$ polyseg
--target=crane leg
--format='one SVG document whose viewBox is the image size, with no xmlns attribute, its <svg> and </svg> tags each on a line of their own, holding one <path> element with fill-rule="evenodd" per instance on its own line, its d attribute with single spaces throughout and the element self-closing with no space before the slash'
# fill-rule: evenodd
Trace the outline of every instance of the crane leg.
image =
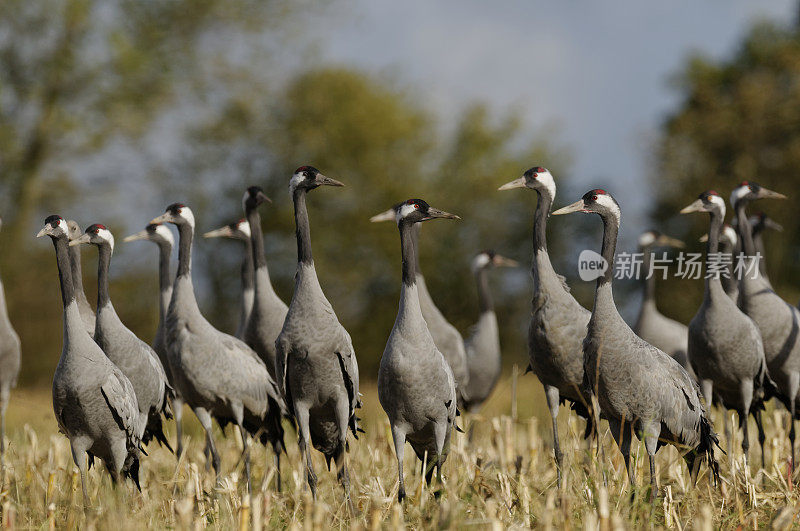
<svg viewBox="0 0 800 531">
<path fill-rule="evenodd" d="M 450 426 L 447 422 L 436 422 L 434 425 L 434 434 L 436 446 L 436 451 L 435 462 L 437 478 L 441 491 L 445 491 L 445 485 L 442 479 L 441 470 L 444 458 L 445 448 L 447 446 Z"/>
<path fill-rule="evenodd" d="M 760 409 L 753 412 L 758 434 L 758 439 L 761 451 L 761 468 L 765 470 L 765 430 L 764 432 L 762 413 Z"/>
<path fill-rule="evenodd" d="M 630 450 L 632 438 L 631 424 L 615 419 L 609 419 L 609 427 L 615 441 L 618 445 L 622 454 L 632 489 L 636 487 L 635 472 L 630 465 Z"/>
<path fill-rule="evenodd" d="M 193 410 L 205 431 L 206 437 L 206 446 L 211 454 L 211 458 L 215 473 L 218 479 L 220 472 L 220 459 L 213 440 L 212 431 L 212 425 L 210 413 L 204 408 L 198 407 Z"/>
<path fill-rule="evenodd" d="M 176 459 L 179 461 L 183 453 L 182 424 L 183 405 L 184 403 L 182 399 L 178 397 L 174 397 L 172 400 L 173 411 L 176 427 L 176 436 L 177 440 L 176 449 Z"/>
<path fill-rule="evenodd" d="M 562 483 L 562 473 L 563 455 L 560 446 L 558 434 L 558 425 L 557 420 L 559 405 L 559 391 L 555 386 L 544 385 L 548 407 L 551 415 L 553 431 L 554 452 L 557 468 L 557 481 L 559 488 Z"/>
<path fill-rule="evenodd" d="M 243 426 L 239 426 L 239 428 L 243 444 L 243 450 L 242 454 L 244 463 L 245 472 L 247 483 L 247 490 L 248 494 L 252 494 L 252 489 L 250 463 L 250 455 L 249 434 Z"/>
<path fill-rule="evenodd" d="M 646 450 L 648 454 L 650 473 L 651 494 L 650 499 L 651 503 L 656 499 L 658 492 L 658 485 L 655 464 L 655 456 L 658 446 L 658 440 L 660 433 L 660 424 L 652 424 L 654 425 L 649 425 L 644 428 L 643 436 Z"/>
<path fill-rule="evenodd" d="M 349 398 L 346 398 L 337 400 L 336 409 L 336 415 L 339 434 L 339 444 L 334 459 L 337 469 L 337 478 L 343 487 L 345 499 L 350 515 L 355 515 L 355 509 L 352 501 L 350 489 L 350 477 L 346 454 L 347 442 L 347 435 L 350 417 L 350 405 Z"/>
<path fill-rule="evenodd" d="M 274 461 L 276 472 L 276 488 L 277 492 L 281 492 L 282 488 L 281 476 L 280 469 L 280 451 L 276 449 L 274 457 Z"/>
<path fill-rule="evenodd" d="M 313 468 L 313 464 L 311 459 L 309 442 L 310 444 L 309 410 L 305 405 L 299 404 L 295 404 L 295 416 L 297 421 L 299 436 L 299 445 L 302 458 L 304 458 L 308 485 L 311 490 L 313 498 L 316 499 L 317 478 Z"/>
<path fill-rule="evenodd" d="M 742 408 L 738 413 L 739 417 L 740 426 L 743 432 L 742 449 L 745 459 L 745 466 L 749 468 L 749 449 L 750 445 L 749 441 L 748 418 L 753 396 L 753 380 L 743 380 L 740 384 L 740 389 Z"/>
<path fill-rule="evenodd" d="M 87 469 L 86 458 L 87 460 L 86 451 L 84 448 L 80 448 L 76 441 L 71 441 L 71 449 L 73 460 L 80 472 L 83 500 L 84 511 L 88 510 L 89 506 L 90 506 L 87 488 L 87 480 L 86 475 Z"/>
<path fill-rule="evenodd" d="M 393 424 L 392 429 L 392 433 L 398 466 L 398 478 L 399 482 L 398 493 L 398 502 L 402 504 L 406 496 L 404 481 L 403 459 L 406 436 L 404 431 L 399 427 Z"/>
</svg>

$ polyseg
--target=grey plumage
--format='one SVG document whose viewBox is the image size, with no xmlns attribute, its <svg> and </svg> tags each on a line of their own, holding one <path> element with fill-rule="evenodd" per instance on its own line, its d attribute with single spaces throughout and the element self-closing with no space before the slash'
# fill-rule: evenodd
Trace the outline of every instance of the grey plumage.
<svg viewBox="0 0 800 531">
<path fill-rule="evenodd" d="M 584 374 L 582 342 L 585 336 L 591 312 L 581 306 L 570 293 L 563 277 L 557 274 L 552 266 L 547 249 L 546 224 L 556 193 L 556 186 L 552 176 L 546 168 L 535 167 L 526 171 L 523 176 L 500 187 L 499 190 L 530 188 L 537 192 L 538 201 L 534 216 L 532 273 L 533 286 L 532 310 L 528 333 L 530 368 L 543 385 L 551 417 L 554 440 L 554 450 L 560 481 L 563 455 L 560 449 L 557 419 L 559 404 L 568 401 L 576 412 L 587 419 L 586 437 L 590 435 L 592 428 L 588 409 L 589 403 L 582 389 Z"/>
<path fill-rule="evenodd" d="M 175 385 L 184 401 L 192 408 L 205 431 L 207 444 L 215 471 L 219 475 L 220 467 L 219 457 L 213 440 L 211 418 L 215 418 L 222 427 L 231 422 L 239 427 L 244 445 L 243 458 L 248 485 L 250 490 L 249 435 L 260 435 L 263 443 L 271 443 L 276 453 L 283 450 L 283 432 L 277 387 L 260 359 L 245 343 L 214 328 L 202 315 L 196 301 L 191 275 L 191 250 L 194 231 L 194 215 L 187 206 L 177 203 L 169 206 L 164 214 L 155 219 L 150 223 L 171 223 L 177 226 L 179 234 L 179 263 L 166 321 L 166 339 L 168 359 Z"/>
<path fill-rule="evenodd" d="M 636 335 L 665 352 L 675 359 L 694 377 L 693 371 L 688 361 L 687 354 L 688 332 L 687 326 L 663 315 L 657 308 L 655 296 L 655 284 L 657 272 L 651 268 L 653 248 L 667 246 L 682 248 L 684 244 L 678 240 L 671 238 L 656 231 L 647 231 L 639 237 L 639 250 L 642 254 L 643 297 L 638 317 L 633 329 Z"/>
<path fill-rule="evenodd" d="M 694 480 L 698 471 L 696 457 L 700 457 L 707 462 L 717 478 L 718 468 L 714 455 L 714 447 L 718 442 L 697 385 L 679 363 L 665 353 L 636 336 L 619 314 L 613 299 L 612 287 L 614 256 L 621 214 L 618 203 L 605 191 L 597 189 L 586 193 L 582 199 L 555 212 L 554 215 L 580 211 L 599 214 L 603 221 L 604 228 L 602 255 L 609 267 L 597 280 L 594 305 L 584 344 L 585 388 L 595 395 L 603 415 L 608 419 L 611 432 L 619 446 L 628 470 L 631 484 L 635 485 L 634 472 L 630 465 L 630 445 L 633 433 L 644 440 L 650 463 L 650 474 L 653 499 L 656 495 L 655 454 L 659 447 L 666 443 L 692 449 L 684 455 Z"/>
<path fill-rule="evenodd" d="M 10 390 L 16 386 L 20 367 L 20 340 L 10 321 L 7 308 L 4 287 L 0 280 L 0 460 L 4 459 L 5 451 L 5 416 L 10 396 Z"/>
<path fill-rule="evenodd" d="M 285 321 L 288 308 L 275 291 L 271 283 L 266 258 L 260 217 L 258 206 L 264 202 L 271 202 L 258 186 L 250 186 L 243 197 L 243 207 L 250 230 L 252 257 L 254 265 L 254 299 L 252 313 L 244 332 L 244 339 L 264 361 L 272 377 L 276 379 L 276 340 L 282 329 Z"/>
<path fill-rule="evenodd" d="M 469 375 L 466 391 L 467 400 L 464 405 L 469 410 L 477 410 L 491 394 L 500 376 L 502 365 L 498 324 L 493 302 L 488 283 L 488 272 L 495 267 L 517 267 L 517 263 L 497 254 L 492 250 L 480 252 L 473 260 L 472 269 L 477 285 L 480 311 L 479 320 L 472 327 L 468 338 L 464 340 Z"/>
<path fill-rule="evenodd" d="M 451 368 L 434 342 L 420 308 L 416 275 L 414 269 L 416 246 L 413 240 L 414 224 L 436 218 L 452 218 L 457 217 L 430 207 L 424 201 L 412 199 L 395 206 L 396 215 L 401 241 L 403 279 L 398 314 L 381 359 L 378 380 L 379 400 L 389 419 L 397 457 L 399 482 L 398 499 L 402 502 L 405 497 L 403 461 L 405 441 L 409 442 L 420 460 L 427 463 L 426 478 L 430 484 L 434 467 L 441 483 L 441 468 L 447 456 L 450 438 L 457 414 L 455 381 Z"/>
<path fill-rule="evenodd" d="M 90 466 L 95 456 L 101 458 L 115 482 L 121 474 L 132 478 L 139 487 L 138 477 L 140 440 L 138 433 L 139 413 L 135 392 L 128 378 L 109 359 L 89 335 L 81 318 L 75 295 L 68 248 L 68 224 L 59 216 L 50 216 L 45 221 L 45 226 L 36 236 L 50 236 L 55 248 L 64 308 L 64 336 L 62 352 L 53 380 L 53 409 L 60 430 L 70 441 L 73 460 L 80 471 L 82 481 L 84 504 L 89 505 L 86 486 L 87 454 Z"/>
<path fill-rule="evenodd" d="M 243 258 L 240 275 L 241 279 L 240 316 L 235 338 L 244 339 L 244 332 L 248 324 L 253 307 L 254 295 L 254 270 L 249 225 L 244 218 L 217 229 L 204 233 L 203 238 L 216 238 L 221 237 L 228 238 L 242 242 L 243 246 Z"/>
<path fill-rule="evenodd" d="M 98 248 L 98 301 L 94 339 L 109 359 L 122 371 L 132 384 L 136 395 L 139 412 L 139 423 L 137 433 L 143 444 L 148 444 L 153 438 L 172 451 L 163 430 L 162 415 L 171 418 L 169 399 L 172 394 L 172 388 L 168 382 L 166 373 L 156 353 L 148 344 L 141 340 L 122 323 L 116 312 L 109 295 L 109 268 L 114 245 L 114 237 L 104 225 L 95 224 L 88 227 L 82 237 L 72 240 L 69 245 L 92 244 Z"/>
<path fill-rule="evenodd" d="M 355 410 L 360 404 L 358 365 L 350 336 L 339 322 L 333 309 L 323 293 L 316 272 L 312 255 L 306 199 L 307 192 L 321 185 L 344 186 L 339 182 L 326 177 L 313 167 L 304 166 L 297 169 L 290 182 L 290 191 L 294 204 L 298 253 L 298 262 L 293 295 L 283 327 L 276 341 L 276 372 L 280 388 L 288 408 L 297 423 L 300 449 L 305 460 L 307 481 L 316 496 L 316 478 L 311 460 L 309 442 L 324 455 L 329 466 L 331 458 L 335 460 L 348 505 L 352 508 L 349 490 L 349 472 L 346 461 L 347 435 L 348 426 L 356 438 L 358 428 Z"/>
<path fill-rule="evenodd" d="M 792 447 L 791 455 L 793 471 L 794 467 L 795 418 L 798 418 L 797 400 L 800 383 L 800 311 L 787 303 L 771 289 L 768 283 L 761 275 L 755 256 L 756 252 L 752 237 L 752 231 L 746 212 L 747 205 L 752 201 L 764 198 L 785 198 L 782 194 L 768 190 L 753 182 L 744 182 L 732 192 L 730 201 L 736 212 L 737 231 L 745 257 L 742 263 L 742 272 L 739 287 L 739 305 L 743 312 L 753 319 L 761 333 L 769 375 L 778 387 L 777 396 L 791 412 L 789 439 Z"/>
<path fill-rule="evenodd" d="M 80 247 L 71 246 L 69 250 L 71 265 L 71 273 L 74 280 L 74 287 L 78 306 L 81 318 L 87 331 L 90 335 L 94 335 L 95 325 L 95 314 L 93 309 L 86 297 L 83 284 L 82 273 Z M 75 220 L 68 220 L 69 236 L 70 241 L 80 238 L 83 234 L 80 226 Z"/>
<path fill-rule="evenodd" d="M 176 425 L 176 458 L 180 460 L 183 450 L 182 423 L 183 401 L 174 383 L 167 356 L 167 351 L 165 325 L 167 310 L 171 299 L 173 278 L 170 272 L 170 261 L 174 240 L 172 232 L 163 224 L 148 224 L 144 230 L 124 238 L 123 242 L 145 240 L 155 243 L 159 250 L 159 318 L 155 335 L 152 344 L 153 349 L 157 354 L 172 389 L 172 412 L 174 416 Z"/>
<path fill-rule="evenodd" d="M 419 261 L 419 244 L 420 224 L 415 224 L 412 229 L 412 243 L 415 248 L 415 274 L 420 307 L 431 335 L 437 347 L 442 353 L 453 371 L 459 397 L 459 403 L 463 404 L 469 400 L 467 393 L 469 374 L 463 338 L 460 333 L 444 316 L 435 303 L 428 289 Z M 374 222 L 394 220 L 395 207 L 370 218 Z"/>
<path fill-rule="evenodd" d="M 759 439 L 762 449 L 762 467 L 764 462 L 764 436 L 760 415 L 764 401 L 773 393 L 774 385 L 769 379 L 761 336 L 756 324 L 737 307 L 736 303 L 724 291 L 721 281 L 722 273 L 727 272 L 719 254 L 719 238 L 725 213 L 725 202 L 713 190 L 701 193 L 695 202 L 683 209 L 681 213 L 700 212 L 710 212 L 710 226 L 706 257 L 707 264 L 703 302 L 689 325 L 689 358 L 699 381 L 707 404 L 716 398 L 725 408 L 737 411 L 743 435 L 742 446 L 746 458 L 749 448 L 747 418 L 751 413 L 755 416 L 759 430 Z"/>
</svg>

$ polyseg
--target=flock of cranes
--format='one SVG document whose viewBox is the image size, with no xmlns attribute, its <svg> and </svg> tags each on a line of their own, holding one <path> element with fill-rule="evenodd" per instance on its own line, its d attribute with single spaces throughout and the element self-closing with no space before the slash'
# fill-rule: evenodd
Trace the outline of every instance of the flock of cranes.
<svg viewBox="0 0 800 531">
<path fill-rule="evenodd" d="M 192 247 L 196 222 L 190 207 L 176 202 L 125 242 L 148 240 L 159 248 L 159 321 L 152 347 L 135 336 L 120 320 L 109 297 L 108 276 L 115 238 L 105 226 L 95 223 L 82 232 L 76 222 L 51 214 L 37 235 L 50 237 L 55 248 L 64 312 L 63 350 L 53 379 L 53 407 L 60 431 L 69 438 L 73 458 L 81 474 L 84 502 L 87 506 L 86 471 L 96 457 L 104 463 L 113 480 L 129 476 L 138 487 L 139 462 L 152 439 L 171 450 L 162 423 L 174 414 L 177 426 L 176 455 L 182 454 L 181 412 L 187 404 L 204 428 L 207 461 L 219 476 L 220 463 L 211 423 L 236 426 L 243 441 L 242 459 L 249 492 L 251 441 L 272 446 L 278 491 L 285 425 L 296 431 L 308 485 L 315 497 L 317 480 L 310 453 L 311 446 L 335 463 L 346 501 L 352 509 L 347 451 L 350 437 L 359 437 L 359 368 L 350 336 L 340 323 L 318 280 L 313 259 L 306 194 L 322 186 L 344 186 L 310 166 L 301 166 L 288 185 L 294 205 L 297 245 L 297 267 L 293 297 L 288 307 L 272 288 L 264 248 L 259 206 L 270 201 L 259 187 L 249 187 L 243 196 L 244 219 L 205 234 L 206 238 L 225 237 L 243 241 L 240 322 L 235 336 L 221 332 L 204 318 L 196 301 L 192 277 Z M 703 302 L 688 327 L 661 315 L 656 308 L 654 278 L 645 279 L 642 309 L 633 330 L 618 313 L 612 294 L 613 266 L 598 277 L 592 311 L 581 306 L 550 262 L 545 228 L 550 214 L 595 213 L 603 221 L 602 257 L 612 265 L 622 213 L 613 196 L 601 189 L 590 190 L 579 200 L 552 213 L 557 184 L 548 169 L 536 166 L 499 190 L 531 188 L 538 196 L 533 225 L 533 297 L 528 339 L 531 371 L 541 380 L 552 419 L 555 459 L 560 483 L 563 461 L 558 435 L 558 405 L 565 403 L 586 420 L 586 438 L 595 436 L 600 418 L 606 419 L 635 485 L 629 454 L 634 434 L 646 443 L 653 496 L 657 491 L 654 458 L 659 447 L 668 443 L 680 448 L 695 480 L 703 461 L 718 478 L 714 447 L 719 444 L 707 411 L 712 403 L 739 413 L 745 456 L 748 450 L 747 417 L 754 415 L 763 452 L 764 437 L 761 416 L 765 401 L 777 397 L 791 413 L 792 470 L 800 370 L 800 311 L 776 295 L 757 260 L 762 230 L 780 227 L 763 215 L 750 220 L 745 210 L 751 201 L 784 196 L 745 181 L 731 194 L 735 229 L 724 224 L 725 202 L 715 191 L 706 191 L 680 213 L 708 212 L 707 264 L 741 252 L 756 272 L 735 282 L 725 278 L 706 278 Z M 405 496 L 403 461 L 405 442 L 410 443 L 429 483 L 435 471 L 438 481 L 460 409 L 477 410 L 491 393 L 501 373 L 498 326 L 486 275 L 492 267 L 514 267 L 518 264 L 491 251 L 480 252 L 471 263 L 479 295 L 480 317 L 467 340 L 442 316 L 427 289 L 417 253 L 421 222 L 458 217 L 411 198 L 370 219 L 395 222 L 399 230 L 402 262 L 399 309 L 379 365 L 378 396 L 389 420 L 397 458 L 400 502 Z M 0 441 L 4 441 L 5 408 L 19 369 L 19 340 L 9 322 L 4 301 L 0 300 Z M 91 309 L 82 287 L 79 245 L 90 244 L 98 250 L 98 307 Z M 681 247 L 683 243 L 650 230 L 638 240 L 647 267 L 655 247 Z M 177 275 L 170 274 L 170 257 L 175 241 L 167 223 L 178 228 Z"/>
</svg>

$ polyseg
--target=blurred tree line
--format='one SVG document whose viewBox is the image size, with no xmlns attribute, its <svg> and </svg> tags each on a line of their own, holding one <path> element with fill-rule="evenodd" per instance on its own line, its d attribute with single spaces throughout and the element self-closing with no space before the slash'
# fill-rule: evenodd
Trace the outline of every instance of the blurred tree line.
<svg viewBox="0 0 800 531">
<path fill-rule="evenodd" d="M 481 102 L 465 108 L 454 124 L 446 124 L 425 102 L 424 88 L 413 89 L 342 66 L 333 67 L 316 62 L 306 25 L 311 16 L 323 16 L 333 24 L 330 6 L 285 0 L 6 0 L 0 4 L 0 211 L 4 219 L 0 265 L 12 321 L 23 340 L 23 383 L 48 384 L 61 350 L 61 308 L 52 245 L 33 238 L 45 215 L 57 212 L 86 226 L 96 221 L 108 225 L 117 237 L 110 295 L 124 322 L 146 340 L 151 339 L 157 318 L 156 251 L 150 243 L 121 244 L 122 236 L 138 230 L 170 202 L 183 201 L 196 212 L 198 234 L 241 217 L 241 194 L 247 185 L 260 184 L 275 201 L 261 210 L 274 286 L 287 303 L 291 296 L 296 253 L 288 180 L 297 165 L 311 164 L 348 185 L 342 189 L 322 189 L 310 194 L 309 205 L 315 258 L 323 287 L 353 339 L 365 379 L 373 376 L 397 310 L 400 279 L 399 237 L 393 224 L 370 225 L 368 217 L 410 197 L 422 197 L 433 205 L 462 215 L 463 222 L 430 222 L 423 230 L 421 258 L 431 292 L 446 315 L 464 334 L 477 317 L 477 301 L 468 263 L 477 251 L 491 247 L 526 264 L 519 271 L 499 271 L 493 280 L 506 359 L 525 362 L 524 334 L 530 302 L 530 230 L 535 200 L 534 192 L 496 193 L 495 189 L 537 163 L 549 166 L 558 178 L 564 175 L 569 155 L 551 140 L 554 134 L 529 134 L 513 108 L 499 114 Z M 234 242 L 197 240 L 195 248 L 195 278 L 203 311 L 221 330 L 234 331 L 238 314 L 240 247 Z M 96 251 L 84 248 L 84 282 L 90 301 L 95 297 Z M 550 234 L 555 256 L 562 240 Z"/>
<path fill-rule="evenodd" d="M 760 201 L 751 206 L 751 214 L 762 211 L 784 226 L 783 232 L 765 232 L 767 265 L 772 283 L 776 291 L 792 304 L 796 303 L 800 293 L 797 281 L 800 270 L 800 220 L 794 207 L 800 185 L 800 28 L 762 21 L 751 29 L 730 58 L 716 61 L 700 56 L 691 57 L 676 80 L 677 89 L 683 94 L 682 102 L 664 123 L 662 138 L 655 153 L 653 183 L 656 194 L 654 218 L 670 235 L 684 238 L 690 251 L 705 250 L 697 238 L 708 230 L 707 216 L 681 216 L 677 213 L 705 189 L 715 189 L 727 202 L 731 191 L 743 180 L 754 181 L 788 196 L 788 201 Z M 665 312 L 688 323 L 702 300 L 703 282 L 671 279 L 659 285 L 660 305 Z M 734 215 L 728 203 L 727 222 Z"/>
</svg>

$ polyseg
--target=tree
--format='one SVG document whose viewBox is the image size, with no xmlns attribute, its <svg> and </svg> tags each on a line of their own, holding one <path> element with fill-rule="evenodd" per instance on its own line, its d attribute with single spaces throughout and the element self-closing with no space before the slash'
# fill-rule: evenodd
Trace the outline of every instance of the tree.
<svg viewBox="0 0 800 531">
<path fill-rule="evenodd" d="M 757 206 L 785 226 L 782 234 L 768 234 L 767 257 L 771 280 L 777 291 L 793 302 L 799 296 L 795 280 L 800 272 L 798 251 L 800 219 L 792 214 L 800 177 L 796 169 L 800 166 L 800 34 L 797 27 L 784 28 L 772 23 L 761 23 L 754 26 L 732 57 L 717 62 L 698 56 L 690 58 L 676 85 L 683 94 L 682 102 L 664 123 L 662 138 L 656 150 L 654 180 L 657 195 L 654 216 L 673 235 L 685 238 L 692 250 L 702 250 L 696 239 L 707 229 L 707 219 L 681 219 L 676 213 L 706 189 L 716 189 L 724 198 L 741 180 L 751 180 L 791 196 L 788 202 L 762 202 Z M 691 318 L 701 296 L 702 284 L 698 281 L 687 287 L 686 281 L 672 280 L 661 284 L 664 306 L 686 322 Z M 682 282 L 680 290 L 676 290 L 675 282 Z"/>
</svg>

